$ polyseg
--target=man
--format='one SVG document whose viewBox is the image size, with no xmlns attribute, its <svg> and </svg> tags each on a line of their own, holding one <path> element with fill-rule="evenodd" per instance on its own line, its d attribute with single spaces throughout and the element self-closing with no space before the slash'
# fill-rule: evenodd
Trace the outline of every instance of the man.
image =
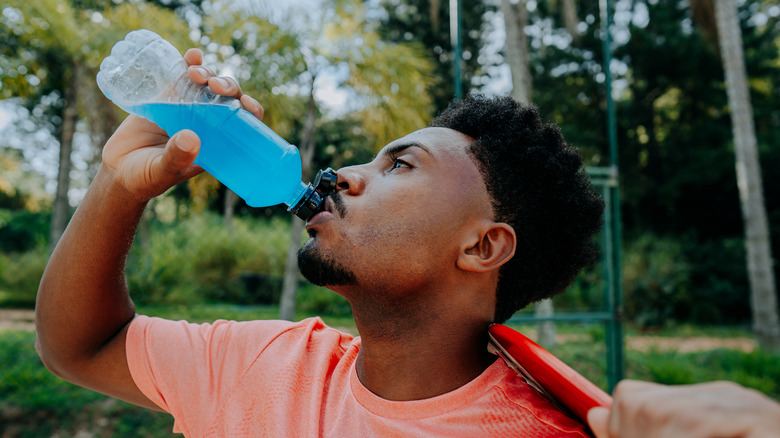
<svg viewBox="0 0 780 438">
<path fill-rule="evenodd" d="M 136 315 L 122 271 L 139 219 L 148 200 L 202 170 L 193 164 L 200 142 L 190 130 L 171 137 L 147 121 L 130 115 L 107 143 L 99 171 L 50 260 L 40 286 L 36 310 L 37 348 L 46 367 L 71 382 L 143 406 L 172 413 L 176 430 L 190 436 L 585 436 L 580 425 L 557 410 L 486 350 L 488 324 L 505 319 L 529 303 L 561 292 L 594 255 L 589 240 L 599 227 L 603 203 L 591 189 L 577 152 L 566 145 L 555 126 L 542 124 L 535 109 L 523 107 L 508 99 L 475 98 L 452 106 L 429 127 L 388 144 L 371 163 L 339 170 L 337 191 L 326 200 L 326 209 L 306 222 L 310 238 L 299 253 L 300 270 L 310 281 L 327 286 L 349 299 L 361 338 L 354 338 L 324 326 L 319 318 L 296 323 L 273 321 L 195 325 Z M 262 108 L 232 81 L 214 77 L 202 67 L 199 51 L 187 52 L 190 78 L 224 95 L 237 95 L 248 110 L 262 118 Z M 607 421 L 597 411 L 594 422 Z"/>
</svg>

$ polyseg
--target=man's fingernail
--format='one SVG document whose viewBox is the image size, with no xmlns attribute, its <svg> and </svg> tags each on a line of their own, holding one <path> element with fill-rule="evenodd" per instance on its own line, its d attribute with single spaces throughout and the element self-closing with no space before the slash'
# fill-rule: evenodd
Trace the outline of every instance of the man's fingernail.
<svg viewBox="0 0 780 438">
<path fill-rule="evenodd" d="M 179 149 L 185 152 L 192 152 L 195 148 L 195 143 L 190 139 L 186 139 L 183 135 L 177 134 L 175 138 L 176 145 L 180 148 Z"/>
<path fill-rule="evenodd" d="M 245 105 L 249 111 L 253 112 L 257 112 L 261 107 L 260 103 L 255 99 L 250 96 L 244 96 L 244 101 Z"/>
<path fill-rule="evenodd" d="M 231 87 L 231 83 L 228 79 L 219 77 L 216 78 L 216 79 L 223 88 L 228 89 Z"/>
<path fill-rule="evenodd" d="M 208 72 L 204 67 L 200 66 L 190 66 L 190 68 L 197 72 L 199 74 L 207 78 L 208 76 Z"/>
</svg>

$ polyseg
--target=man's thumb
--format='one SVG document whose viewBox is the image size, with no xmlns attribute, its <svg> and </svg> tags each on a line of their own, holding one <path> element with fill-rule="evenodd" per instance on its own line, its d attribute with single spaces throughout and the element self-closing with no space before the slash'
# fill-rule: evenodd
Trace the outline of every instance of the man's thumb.
<svg viewBox="0 0 780 438">
<path fill-rule="evenodd" d="M 609 409 L 602 407 L 596 407 L 589 410 L 587 414 L 587 418 L 588 424 L 596 438 L 609 438 L 608 431 L 608 427 Z"/>
<path fill-rule="evenodd" d="M 162 163 L 164 168 L 171 172 L 176 172 L 185 168 L 191 165 L 198 153 L 200 148 L 200 139 L 193 131 L 185 130 L 178 133 L 171 138 L 164 154 Z"/>
</svg>

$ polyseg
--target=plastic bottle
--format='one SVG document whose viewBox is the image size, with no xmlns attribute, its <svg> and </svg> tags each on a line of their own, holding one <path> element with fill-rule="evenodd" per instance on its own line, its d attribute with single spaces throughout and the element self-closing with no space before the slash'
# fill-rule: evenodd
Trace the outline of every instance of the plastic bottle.
<svg viewBox="0 0 780 438">
<path fill-rule="evenodd" d="M 285 203 L 289 210 L 305 220 L 321 209 L 323 198 L 335 188 L 336 176 L 332 170 L 320 171 L 313 185 L 301 182 L 301 163 L 298 149 L 291 145 L 242 107 L 238 99 L 215 94 L 207 86 L 193 83 L 187 76 L 187 65 L 176 48 L 152 31 L 143 29 L 129 32 L 124 40 L 115 44 L 110 55 L 103 60 L 96 81 L 103 94 L 125 111 L 141 116 L 155 123 L 171 135 L 185 128 L 193 131 L 201 138 L 201 148 L 195 162 L 255 208 Z"/>
</svg>

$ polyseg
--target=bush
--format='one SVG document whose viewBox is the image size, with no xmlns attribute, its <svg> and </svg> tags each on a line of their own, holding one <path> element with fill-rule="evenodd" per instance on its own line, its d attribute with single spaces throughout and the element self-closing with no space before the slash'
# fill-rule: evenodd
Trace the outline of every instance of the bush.
<svg viewBox="0 0 780 438">
<path fill-rule="evenodd" d="M 351 317 L 352 313 L 350 303 L 344 297 L 333 291 L 307 283 L 300 287 L 296 295 L 296 308 L 301 313 L 315 315 L 327 315 L 339 317 Z"/>
<path fill-rule="evenodd" d="M 290 235 L 288 218 L 276 218 L 269 220 L 234 218 L 232 231 L 226 228 L 221 217 L 212 213 L 203 213 L 171 224 L 159 223 L 147 224 L 148 230 L 139 234 L 137 241 L 131 250 L 126 269 L 129 286 L 134 300 L 141 305 L 186 304 L 209 302 L 228 302 L 244 304 L 266 303 L 278 296 L 278 290 L 267 289 L 280 287 Z M 258 278 L 265 279 L 261 283 L 251 281 Z"/>
<path fill-rule="evenodd" d="M 33 213 L 26 210 L 20 210 L 12 211 L 4 209 L 0 209 L 0 251 L 7 252 L 25 252 L 30 251 L 47 244 L 50 224 L 50 214 L 46 213 Z"/>
<path fill-rule="evenodd" d="M 690 238 L 684 240 L 686 257 L 690 260 L 691 269 L 692 299 L 695 304 L 686 314 L 680 315 L 681 319 L 698 324 L 729 324 L 744 323 L 750 320 L 751 314 L 749 299 L 749 287 L 746 266 L 744 238 L 713 239 L 701 241 L 698 239 Z"/>
<path fill-rule="evenodd" d="M 43 366 L 33 348 L 34 333 L 11 331 L 0 331 L 0 384 L 0 416 L 3 420 L 0 427 L 3 436 L 45 437 L 58 436 L 80 436 L 86 428 L 97 436 L 126 436 L 169 437 L 173 424 L 172 417 L 118 401 L 63 381 L 51 373 Z"/>
<path fill-rule="evenodd" d="M 34 333 L 7 331 L 0 331 L 0 340 L 2 344 L 0 351 L 0 361 L 3 365 L 0 369 L 0 406 L 13 406 L 22 410 L 32 412 L 43 410 L 65 417 L 76 414 L 80 405 L 98 400 L 101 396 L 93 392 L 84 390 L 61 380 L 48 371 L 42 364 L 34 350 Z"/>
<path fill-rule="evenodd" d="M 692 303 L 690 292 L 690 267 L 680 243 L 671 239 L 645 234 L 627 244 L 624 253 L 624 289 L 626 317 L 642 328 L 663 326 L 684 308 L 689 307 Z"/>
<path fill-rule="evenodd" d="M 49 256 L 48 249 L 41 245 L 34 249 L 26 252 L 14 254 L 0 253 L 0 305 L 33 308 L 38 287 Z"/>
<path fill-rule="evenodd" d="M 556 310 L 566 309 L 568 311 L 591 311 L 604 308 L 606 304 L 604 303 L 605 287 L 606 287 L 605 280 L 604 266 L 602 262 L 598 262 L 592 266 L 585 269 L 577 275 L 571 285 L 567 288 L 565 292 L 553 298 Z"/>
</svg>

